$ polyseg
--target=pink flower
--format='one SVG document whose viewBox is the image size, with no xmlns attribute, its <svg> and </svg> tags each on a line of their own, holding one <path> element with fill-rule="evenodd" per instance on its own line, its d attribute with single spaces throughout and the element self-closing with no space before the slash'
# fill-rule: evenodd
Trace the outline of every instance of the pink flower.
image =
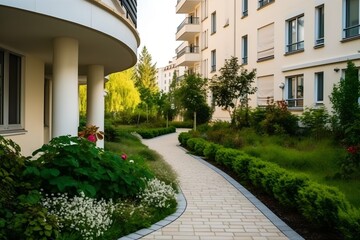
<svg viewBox="0 0 360 240">
<path fill-rule="evenodd" d="M 126 154 L 122 154 L 121 157 L 124 161 L 125 160 L 127 159 L 127 155 Z"/>
<path fill-rule="evenodd" d="M 97 140 L 95 135 L 93 134 L 92 134 L 88 136 L 87 139 L 89 141 L 95 143 Z"/>
</svg>

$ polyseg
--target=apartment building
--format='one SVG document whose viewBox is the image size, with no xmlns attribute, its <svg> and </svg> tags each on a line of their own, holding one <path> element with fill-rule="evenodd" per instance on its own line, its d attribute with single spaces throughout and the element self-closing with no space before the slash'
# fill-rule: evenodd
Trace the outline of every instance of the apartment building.
<svg viewBox="0 0 360 240">
<path fill-rule="evenodd" d="M 137 17 L 136 12 L 137 5 L 136 0 L 48 0 L 44 1 L 36 0 L 0 0 L 0 69 L 0 135 L 4 136 L 13 140 L 21 146 L 23 154 L 28 155 L 52 138 L 63 135 L 77 136 L 79 122 L 78 99 L 78 87 L 80 82 L 88 85 L 87 99 L 87 123 L 104 129 L 104 79 L 108 74 L 124 70 L 134 65 L 137 60 L 137 50 L 140 41 L 136 26 Z M 103 141 L 98 141 L 98 146 L 103 147 Z"/>
<path fill-rule="evenodd" d="M 177 65 L 182 66 L 187 66 L 189 70 L 198 73 L 207 78 L 212 78 L 231 56 L 236 56 L 244 67 L 250 69 L 257 69 L 256 85 L 258 89 L 257 93 L 251 97 L 251 107 L 266 105 L 267 100 L 285 100 L 290 110 L 295 113 L 300 113 L 307 107 L 325 106 L 331 109 L 329 98 L 333 85 L 340 81 L 348 60 L 352 60 L 356 66 L 360 66 L 360 0 L 339 0 L 335 1 L 319 0 L 310 1 L 294 0 L 260 0 L 256 1 L 244 0 L 178 0 L 175 13 L 187 15 L 176 31 L 176 39 L 182 42 L 177 50 Z M 213 119 L 223 119 L 227 117 L 222 110 L 217 109 L 213 115 Z"/>
<path fill-rule="evenodd" d="M 157 83 L 159 87 L 159 90 L 165 93 L 168 93 L 170 85 L 174 79 L 174 75 L 176 74 L 176 80 L 179 81 L 181 80 L 181 75 L 182 77 L 185 73 L 187 69 L 185 66 L 177 66 L 176 63 L 176 58 L 175 58 L 171 61 L 169 61 L 169 64 L 164 67 L 158 68 L 157 71 Z"/>
</svg>

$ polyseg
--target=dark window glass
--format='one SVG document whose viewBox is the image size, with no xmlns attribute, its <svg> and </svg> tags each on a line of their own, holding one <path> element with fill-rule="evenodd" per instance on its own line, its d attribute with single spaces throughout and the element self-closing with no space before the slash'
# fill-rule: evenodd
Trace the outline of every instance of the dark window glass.
<svg viewBox="0 0 360 240">
<path fill-rule="evenodd" d="M 4 123 L 4 52 L 0 51 L 0 125 L 3 125 Z"/>
<path fill-rule="evenodd" d="M 9 54 L 9 120 L 9 124 L 20 124 L 20 120 L 21 116 L 20 117 L 21 107 L 21 58 L 18 56 L 11 54 Z"/>
</svg>

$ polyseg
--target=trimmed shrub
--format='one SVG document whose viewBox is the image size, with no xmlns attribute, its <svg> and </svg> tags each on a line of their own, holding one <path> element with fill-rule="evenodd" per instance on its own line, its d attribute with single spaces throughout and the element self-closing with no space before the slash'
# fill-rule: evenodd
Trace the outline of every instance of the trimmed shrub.
<svg viewBox="0 0 360 240">
<path fill-rule="evenodd" d="M 344 195 L 336 188 L 323 185 L 313 182 L 310 183 L 310 184 L 300 189 L 298 193 L 297 201 L 298 207 L 303 216 L 305 216 L 308 220 L 321 226 L 328 227 L 338 227 L 340 220 L 340 212 L 347 212 L 350 207 L 349 203 L 345 199 Z"/>
<path fill-rule="evenodd" d="M 156 137 L 167 134 L 176 132 L 176 128 L 174 127 L 169 127 L 167 128 L 163 128 L 145 129 L 140 129 L 136 131 L 142 138 L 147 139 L 153 138 Z"/>
<path fill-rule="evenodd" d="M 244 155 L 245 153 L 239 150 L 232 149 L 228 148 L 221 148 L 216 152 L 215 161 L 218 163 L 230 168 L 232 167 L 232 164 L 235 158 L 240 155 Z"/>
<path fill-rule="evenodd" d="M 193 136 L 188 132 L 183 132 L 178 135 L 178 139 L 181 145 L 182 146 L 186 148 L 187 147 L 187 143 L 188 139 L 189 139 Z"/>
<path fill-rule="evenodd" d="M 189 150 L 193 152 L 195 152 L 195 147 L 197 143 L 201 142 L 205 142 L 205 140 L 201 138 L 191 138 L 189 139 L 188 139 L 186 144 L 188 149 Z"/>
<path fill-rule="evenodd" d="M 222 146 L 218 144 L 212 143 L 208 143 L 205 148 L 203 153 L 204 155 L 208 160 L 215 161 L 217 151 L 221 148 L 222 148 Z"/>
<path fill-rule="evenodd" d="M 200 140 L 198 140 L 195 144 L 194 151 L 196 155 L 200 156 L 204 156 L 204 150 L 207 146 L 209 144 L 206 140 L 202 139 Z"/>
<path fill-rule="evenodd" d="M 232 168 L 237 175 L 243 179 L 249 179 L 249 168 L 250 162 L 259 161 L 259 159 L 246 154 L 242 154 L 244 155 L 240 155 L 235 158 L 232 163 Z"/>
</svg>

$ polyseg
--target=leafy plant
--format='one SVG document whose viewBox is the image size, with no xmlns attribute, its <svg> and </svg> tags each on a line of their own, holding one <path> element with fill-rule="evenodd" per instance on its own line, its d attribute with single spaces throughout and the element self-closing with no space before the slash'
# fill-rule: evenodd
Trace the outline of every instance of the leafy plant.
<svg viewBox="0 0 360 240">
<path fill-rule="evenodd" d="M 303 124 L 306 131 L 309 134 L 317 139 L 321 137 L 326 136 L 327 133 L 329 133 L 329 129 L 330 117 L 325 107 L 322 107 L 318 108 L 305 108 L 304 112 L 300 118 L 301 123 Z"/>
<path fill-rule="evenodd" d="M 83 138 L 64 136 L 52 139 L 49 144 L 45 145 L 32 154 L 40 157 L 25 169 L 26 175 L 35 177 L 45 192 L 54 193 L 62 193 L 66 192 L 73 196 L 81 192 L 88 196 L 107 199 L 112 198 L 116 199 L 122 197 L 135 196 L 137 192 L 145 186 L 145 182 L 141 179 L 145 177 L 151 178 L 152 176 L 148 170 L 143 167 L 124 161 L 119 155 L 97 148 L 94 144 Z"/>
</svg>

